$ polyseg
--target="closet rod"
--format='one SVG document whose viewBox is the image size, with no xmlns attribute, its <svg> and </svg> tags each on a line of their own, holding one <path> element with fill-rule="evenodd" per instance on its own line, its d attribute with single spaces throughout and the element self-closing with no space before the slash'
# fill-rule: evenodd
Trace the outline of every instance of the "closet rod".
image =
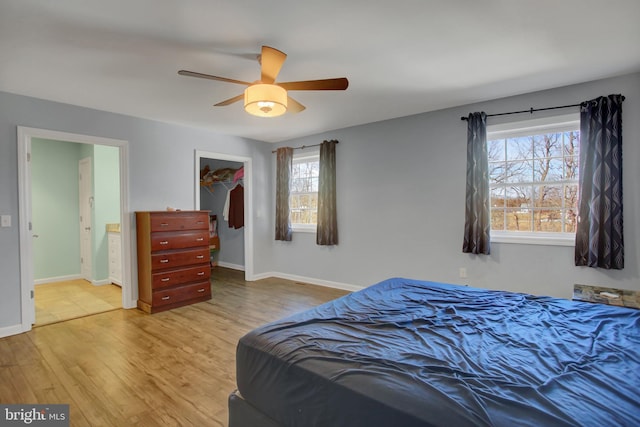
<svg viewBox="0 0 640 427">
<path fill-rule="evenodd" d="M 320 143 L 319 144 L 309 145 L 304 145 L 297 147 L 292 148 L 295 149 L 302 149 L 319 146 L 323 144 Z M 276 150 L 272 150 L 272 153 L 276 153 L 278 151 Z M 335 140 L 336 144 L 340 142 L 339 141 Z"/>
<path fill-rule="evenodd" d="M 532 113 L 537 111 L 541 111 L 559 109 L 567 108 L 578 107 L 582 105 L 582 103 L 578 103 L 580 104 L 575 104 L 560 106 L 541 108 L 533 109 L 535 108 L 530 108 L 529 110 L 525 110 L 509 112 L 492 114 L 488 114 L 485 116 L 489 117 L 507 115 L 523 113 Z M 463 116 L 461 120 L 465 121 L 469 118 Z M 624 101 L 626 97 L 622 96 L 622 101 Z"/>
</svg>

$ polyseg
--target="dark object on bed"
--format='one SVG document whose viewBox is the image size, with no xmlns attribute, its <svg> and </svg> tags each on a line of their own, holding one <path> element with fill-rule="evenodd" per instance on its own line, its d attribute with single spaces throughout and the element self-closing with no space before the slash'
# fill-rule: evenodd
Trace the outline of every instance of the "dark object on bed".
<svg viewBox="0 0 640 427">
<path fill-rule="evenodd" d="M 261 327 L 241 338 L 237 348 L 237 381 L 239 393 L 230 396 L 230 427 L 293 426 L 351 427 L 474 426 L 640 426 L 640 311 L 627 308 L 396 278 L 388 280 L 313 309 Z"/>
<path fill-rule="evenodd" d="M 573 300 L 628 307 L 631 308 L 640 309 L 640 291 L 636 291 L 623 289 L 605 287 L 588 285 L 574 284 Z"/>
</svg>

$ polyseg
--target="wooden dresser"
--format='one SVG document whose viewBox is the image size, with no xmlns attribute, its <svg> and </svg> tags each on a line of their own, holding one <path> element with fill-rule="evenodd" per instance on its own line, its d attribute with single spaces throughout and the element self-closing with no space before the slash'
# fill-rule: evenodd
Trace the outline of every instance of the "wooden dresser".
<svg viewBox="0 0 640 427">
<path fill-rule="evenodd" d="M 138 308 L 148 313 L 153 313 L 211 299 L 209 252 L 209 211 L 157 211 L 155 212 L 136 212 L 138 279 Z"/>
</svg>

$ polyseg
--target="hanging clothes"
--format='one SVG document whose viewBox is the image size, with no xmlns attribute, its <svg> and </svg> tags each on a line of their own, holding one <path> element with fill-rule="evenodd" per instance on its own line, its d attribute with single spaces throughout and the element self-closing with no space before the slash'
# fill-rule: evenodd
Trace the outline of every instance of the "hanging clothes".
<svg viewBox="0 0 640 427">
<path fill-rule="evenodd" d="M 244 190 L 242 185 L 238 184 L 236 187 L 229 192 L 229 208 L 228 219 L 229 227 L 237 229 L 244 227 Z"/>
<path fill-rule="evenodd" d="M 235 171 L 233 178 L 233 182 L 234 184 L 240 180 L 244 178 L 244 167 L 242 167 Z"/>
<path fill-rule="evenodd" d="M 227 193 L 224 206 L 223 209 L 223 217 L 224 221 L 229 221 L 230 198 L 230 196 L 231 190 L 230 189 Z"/>
</svg>

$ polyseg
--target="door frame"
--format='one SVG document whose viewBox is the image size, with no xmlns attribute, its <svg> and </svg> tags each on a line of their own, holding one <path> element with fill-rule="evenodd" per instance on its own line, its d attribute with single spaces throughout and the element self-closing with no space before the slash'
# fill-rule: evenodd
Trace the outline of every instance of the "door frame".
<svg viewBox="0 0 640 427">
<path fill-rule="evenodd" d="M 82 278 L 93 283 L 93 259 L 92 255 L 93 247 L 93 219 L 91 213 L 91 205 L 84 207 L 85 202 L 83 198 L 88 201 L 92 200 L 94 196 L 91 184 L 93 173 L 93 166 L 90 157 L 86 157 L 79 160 L 78 164 L 79 176 L 79 213 L 80 221 L 79 225 L 80 229 L 80 249 L 81 265 L 80 274 Z M 83 229 L 83 225 L 86 225 L 87 221 L 89 224 L 88 236 L 89 240 L 88 245 L 84 243 L 85 235 L 87 232 L 86 228 Z M 83 177 L 83 168 L 89 168 L 87 176 Z M 84 215 L 86 208 L 90 215 Z M 84 194 L 86 190 L 89 194 Z M 90 185 L 87 187 L 86 183 Z"/>
<path fill-rule="evenodd" d="M 244 264 L 245 280 L 250 281 L 254 280 L 254 260 L 253 256 L 254 252 L 253 226 L 252 167 L 252 158 L 243 156 L 232 155 L 221 153 L 195 150 L 195 171 L 194 180 L 195 188 L 194 193 L 195 199 L 195 209 L 200 210 L 200 167 L 201 159 L 212 159 L 239 162 L 243 163 L 244 169 L 244 230 Z"/>
<path fill-rule="evenodd" d="M 134 308 L 136 304 L 131 283 L 131 223 L 129 215 L 129 141 L 35 128 L 17 126 L 19 205 L 20 267 L 21 299 L 21 320 L 22 332 L 30 331 L 35 321 L 32 232 L 31 222 L 32 218 L 31 203 L 32 188 L 31 175 L 31 138 L 38 138 L 94 145 L 105 145 L 119 148 L 120 200 L 120 216 L 121 234 L 123 243 L 122 252 L 122 308 Z"/>
</svg>

